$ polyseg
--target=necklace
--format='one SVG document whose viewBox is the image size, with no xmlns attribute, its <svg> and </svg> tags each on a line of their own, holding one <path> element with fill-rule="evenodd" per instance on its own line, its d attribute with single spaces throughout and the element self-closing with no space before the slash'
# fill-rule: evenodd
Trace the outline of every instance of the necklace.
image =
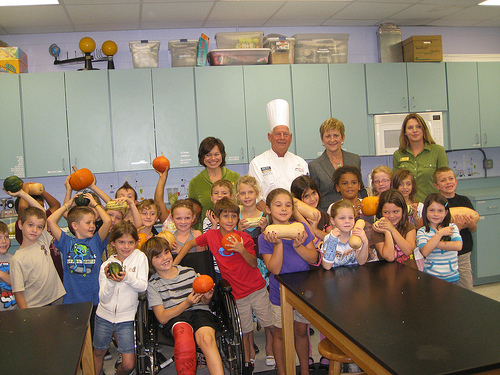
<svg viewBox="0 0 500 375">
<path fill-rule="evenodd" d="M 328 155 L 329 158 L 331 162 L 335 169 L 342 167 L 343 163 L 342 153 L 340 157 L 341 158 L 335 158 L 332 156 Z"/>
</svg>

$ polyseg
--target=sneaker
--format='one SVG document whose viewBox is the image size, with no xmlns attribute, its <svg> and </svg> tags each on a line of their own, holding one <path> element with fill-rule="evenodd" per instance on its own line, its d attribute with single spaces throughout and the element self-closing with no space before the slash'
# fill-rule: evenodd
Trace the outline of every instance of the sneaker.
<svg viewBox="0 0 500 375">
<path fill-rule="evenodd" d="M 112 356 L 110 352 L 109 351 L 108 349 L 105 354 L 104 359 L 105 361 L 113 359 L 112 358 Z"/>
<path fill-rule="evenodd" d="M 121 353 L 119 353 L 116 361 L 114 366 L 116 370 L 118 367 L 122 362 L 122 358 Z"/>
<path fill-rule="evenodd" d="M 275 366 L 276 364 L 274 356 L 266 356 L 265 362 L 266 366 Z"/>
</svg>

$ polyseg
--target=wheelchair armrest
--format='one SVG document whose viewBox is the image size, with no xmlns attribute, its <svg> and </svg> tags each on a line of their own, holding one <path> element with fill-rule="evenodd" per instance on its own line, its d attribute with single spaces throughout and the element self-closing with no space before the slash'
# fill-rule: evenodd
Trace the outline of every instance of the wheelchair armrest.
<svg viewBox="0 0 500 375">
<path fill-rule="evenodd" d="M 138 294 L 138 298 L 139 302 L 143 302 L 147 301 L 147 291 L 143 291 L 145 292 L 141 292 Z"/>
<path fill-rule="evenodd" d="M 224 279 L 220 279 L 217 285 L 217 286 L 220 290 L 225 292 L 230 293 L 232 292 L 232 288 L 228 281 Z"/>
</svg>

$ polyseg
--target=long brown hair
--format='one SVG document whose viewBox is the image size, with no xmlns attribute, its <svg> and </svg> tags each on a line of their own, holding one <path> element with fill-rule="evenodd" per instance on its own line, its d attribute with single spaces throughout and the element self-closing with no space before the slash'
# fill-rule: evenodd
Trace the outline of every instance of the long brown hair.
<svg viewBox="0 0 500 375">
<path fill-rule="evenodd" d="M 414 203 L 418 201 L 416 199 L 417 189 L 416 180 L 412 172 L 407 169 L 401 168 L 395 171 L 391 179 L 391 188 L 398 190 L 399 187 L 405 179 L 409 178 L 412 184 L 412 189 L 409 195 L 410 201 Z"/>
<path fill-rule="evenodd" d="M 446 227 L 450 225 L 451 220 L 451 216 L 447 199 L 443 195 L 439 193 L 430 193 L 426 198 L 424 202 L 423 213 L 423 223 L 425 227 L 425 231 L 428 232 L 430 231 L 430 225 L 429 221 L 427 217 L 427 212 L 428 208 L 431 204 L 435 202 L 444 206 L 447 212 L 447 213 L 443 221 L 440 225 L 442 227 Z"/>
<path fill-rule="evenodd" d="M 424 143 L 435 144 L 435 141 L 434 141 L 427 125 L 425 121 L 419 114 L 415 113 L 411 113 L 406 116 L 403 122 L 401 129 L 399 140 L 399 151 L 402 152 L 409 146 L 409 140 L 405 134 L 407 122 L 411 119 L 416 119 L 421 126 L 423 131 L 423 135 Z"/>
<path fill-rule="evenodd" d="M 278 195 L 283 194 L 289 196 L 292 203 L 292 212 L 294 208 L 294 203 L 293 198 L 294 198 L 290 191 L 287 190 L 282 188 L 276 188 L 269 192 L 266 199 L 266 204 L 269 209 L 271 208 L 271 205 L 274 200 Z M 270 224 L 272 224 L 272 217 L 270 214 L 268 219 Z"/>
<path fill-rule="evenodd" d="M 402 194 L 398 190 L 394 189 L 390 189 L 385 191 L 380 194 L 379 201 L 376 213 L 377 220 L 383 217 L 383 206 L 387 203 L 391 203 L 401 208 L 402 212 L 401 220 L 397 223 L 396 228 L 400 234 L 404 234 L 407 229 L 409 225 L 408 208 L 405 200 Z"/>
</svg>

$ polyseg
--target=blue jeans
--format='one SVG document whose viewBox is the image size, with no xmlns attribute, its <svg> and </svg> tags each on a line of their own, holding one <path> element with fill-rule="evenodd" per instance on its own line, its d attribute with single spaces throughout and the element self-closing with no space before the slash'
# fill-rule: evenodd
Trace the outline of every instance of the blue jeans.
<svg viewBox="0 0 500 375">
<path fill-rule="evenodd" d="M 93 341 L 93 347 L 97 350 L 102 351 L 106 351 L 109 347 L 112 337 L 114 331 L 117 334 L 118 348 L 119 353 L 135 353 L 134 344 L 134 321 L 129 321 L 117 323 L 112 323 L 96 315 L 95 320 L 95 325 Z"/>
</svg>

